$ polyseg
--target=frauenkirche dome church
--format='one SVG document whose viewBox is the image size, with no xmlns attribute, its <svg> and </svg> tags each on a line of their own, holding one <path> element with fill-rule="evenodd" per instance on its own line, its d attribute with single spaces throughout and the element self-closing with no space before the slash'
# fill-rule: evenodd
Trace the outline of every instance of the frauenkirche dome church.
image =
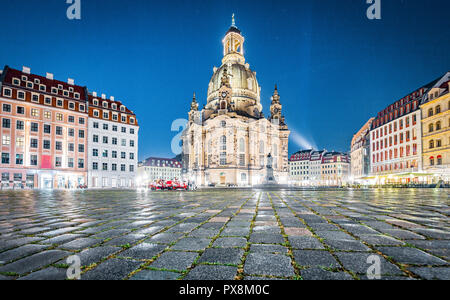
<svg viewBox="0 0 450 300">
<path fill-rule="evenodd" d="M 261 88 L 258 83 L 255 72 L 251 70 L 244 56 L 244 37 L 236 26 L 233 14 L 232 24 L 223 40 L 223 54 L 222 65 L 218 68 L 214 67 L 213 74 L 208 87 L 207 102 L 204 108 L 200 111 L 195 94 L 191 104 L 188 126 L 182 134 L 183 152 L 183 162 L 187 178 L 201 186 L 213 184 L 220 186 L 230 185 L 243 186 L 257 185 L 263 183 L 267 174 L 267 162 L 272 160 L 273 174 L 277 183 L 287 183 L 288 173 L 288 140 L 290 132 L 281 113 L 282 107 L 276 85 L 272 98 L 269 117 L 265 119 L 260 99 Z"/>
</svg>

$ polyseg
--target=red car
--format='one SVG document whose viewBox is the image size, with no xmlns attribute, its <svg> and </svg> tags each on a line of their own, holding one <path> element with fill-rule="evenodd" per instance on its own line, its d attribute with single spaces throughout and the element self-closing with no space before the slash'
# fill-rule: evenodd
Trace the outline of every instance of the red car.
<svg viewBox="0 0 450 300">
<path fill-rule="evenodd" d="M 166 185 L 164 181 L 160 180 L 159 180 L 155 182 L 154 182 L 149 185 L 149 188 L 152 190 L 164 190 L 166 189 Z"/>
</svg>

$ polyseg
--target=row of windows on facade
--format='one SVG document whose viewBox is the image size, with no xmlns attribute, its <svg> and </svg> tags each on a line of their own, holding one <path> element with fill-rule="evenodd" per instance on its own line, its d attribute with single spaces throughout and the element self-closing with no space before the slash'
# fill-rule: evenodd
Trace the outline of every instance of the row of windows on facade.
<svg viewBox="0 0 450 300">
<path fill-rule="evenodd" d="M 438 140 L 430 140 L 428 145 L 429 147 L 429 149 L 439 148 L 443 146 L 442 141 L 441 139 L 436 139 Z M 450 137 L 449 139 L 449 145 L 450 143 Z"/>
<path fill-rule="evenodd" d="M 15 145 L 14 146 L 18 148 L 24 147 L 25 142 L 25 138 L 23 137 L 16 137 Z M 34 149 L 38 149 L 39 147 L 39 140 L 31 137 L 30 142 L 30 148 Z M 12 143 L 11 142 L 10 136 L 6 135 L 2 135 L 2 145 L 4 146 L 8 146 Z M 43 140 L 42 143 L 42 148 L 45 150 L 51 150 L 51 141 L 49 140 Z M 63 149 L 63 142 L 61 141 L 55 141 L 55 150 L 60 151 L 64 150 Z M 68 143 L 67 148 L 69 152 L 74 152 L 75 147 L 75 143 Z M 78 144 L 78 152 L 80 153 L 84 153 L 85 151 L 85 145 L 83 144 Z"/>
<path fill-rule="evenodd" d="M 1 160 L 2 164 L 11 164 L 10 155 L 10 153 L 6 153 L 2 152 L 2 155 Z M 29 165 L 32 166 L 38 166 L 38 155 L 34 154 L 31 154 L 30 157 Z M 15 163 L 17 165 L 23 165 L 24 163 L 24 155 L 22 154 L 16 154 L 16 158 Z M 55 157 L 55 167 L 62 167 L 62 157 Z M 67 158 L 67 168 L 74 168 L 74 158 Z M 78 159 L 78 168 L 80 169 L 84 169 L 84 159 Z"/>
<path fill-rule="evenodd" d="M 392 147 L 398 144 L 401 144 L 405 142 L 409 142 L 411 139 L 411 135 L 410 131 L 406 131 L 406 132 L 391 136 L 388 138 L 382 139 L 373 143 L 372 145 L 372 149 L 374 152 L 379 150 L 383 150 L 385 148 Z M 412 134 L 412 140 L 416 140 L 417 138 L 415 131 L 413 131 Z"/>
<path fill-rule="evenodd" d="M 92 149 L 92 156 L 95 157 L 99 157 L 99 150 L 97 149 Z M 105 149 L 105 150 L 102 151 L 102 157 L 104 158 L 108 158 L 109 156 L 109 151 Z M 111 158 L 116 159 L 114 158 L 118 158 L 118 152 L 116 151 L 111 151 Z M 132 152 L 129 153 L 129 158 L 130 160 L 134 160 L 135 156 L 136 155 Z M 121 159 L 126 159 L 126 152 L 121 152 Z"/>
<path fill-rule="evenodd" d="M 374 140 L 382 137 L 388 135 L 388 131 L 389 129 L 389 134 L 398 130 L 402 130 L 404 126 L 404 124 L 407 129 L 410 125 L 410 117 L 408 116 L 403 119 L 401 119 L 383 127 L 384 128 L 378 128 L 377 130 L 373 131 L 372 132 L 372 140 Z M 412 117 L 412 124 L 413 126 L 417 124 L 417 120 L 416 115 L 415 113 Z"/>
<path fill-rule="evenodd" d="M 220 150 L 222 151 L 226 151 L 227 149 L 227 138 L 224 134 L 223 136 L 221 136 L 219 140 L 220 142 Z M 245 152 L 246 147 L 245 146 L 245 142 L 244 138 L 240 138 L 239 141 L 239 152 Z M 272 148 L 272 153 L 270 153 L 274 156 L 278 156 L 278 145 L 273 143 Z M 259 146 L 259 153 L 263 155 L 265 148 L 265 143 L 264 141 L 260 141 Z M 208 147 L 208 152 L 212 152 L 212 145 L 213 141 L 209 140 L 207 143 Z M 197 146 L 197 150 L 201 147 Z"/>
<path fill-rule="evenodd" d="M 8 88 L 3 88 L 3 96 L 9 98 L 13 97 L 12 96 L 12 90 Z M 26 100 L 26 92 L 24 91 L 19 91 L 21 90 L 17 91 L 17 99 L 20 100 Z M 31 102 L 38 103 L 39 103 L 39 94 L 32 93 L 31 96 Z M 52 98 L 47 96 L 44 96 L 44 104 L 49 106 L 52 105 Z M 56 106 L 59 107 L 63 108 L 64 106 L 64 101 L 66 100 L 60 99 L 56 99 Z M 75 102 L 71 101 L 68 101 L 68 108 L 71 110 L 75 110 L 76 108 Z M 83 113 L 86 112 L 86 107 L 85 105 L 80 103 L 78 107 L 78 111 Z"/>
<path fill-rule="evenodd" d="M 92 165 L 92 169 L 95 170 L 99 170 L 99 163 L 95 162 L 93 162 Z M 102 163 L 102 171 L 107 171 L 109 170 L 108 165 L 108 163 Z M 118 171 L 117 167 L 118 165 L 114 163 L 112 163 L 111 166 L 111 171 Z M 126 166 L 125 164 L 121 164 L 120 167 L 120 171 L 125 172 L 126 172 Z M 134 172 L 135 165 L 129 165 L 129 172 Z"/>
<path fill-rule="evenodd" d="M 5 113 L 10 113 L 12 112 L 12 108 L 11 104 L 3 104 L 2 107 L 2 111 Z M 30 112 L 32 117 L 34 117 L 38 118 L 40 115 L 40 109 L 34 108 L 32 108 Z M 20 115 L 25 115 L 26 111 L 25 107 L 20 106 L 16 106 L 16 113 Z M 56 113 L 54 118 L 58 121 L 64 122 L 64 115 L 61 113 Z M 49 119 L 49 121 L 52 117 L 52 112 L 46 110 L 45 109 L 43 114 L 45 119 Z M 83 125 L 85 124 L 85 118 L 83 117 L 79 117 L 78 120 L 78 124 Z M 75 117 L 73 116 L 68 116 L 68 120 L 66 120 L 70 123 L 75 123 Z"/>
<path fill-rule="evenodd" d="M 12 84 L 16 86 L 20 86 L 21 82 L 25 82 L 26 87 L 30 89 L 34 89 L 36 84 L 38 89 L 38 90 L 43 92 L 47 92 L 47 86 L 43 84 L 40 83 L 40 79 L 36 78 L 35 77 L 34 81 L 29 81 L 27 76 L 23 75 L 21 79 L 14 77 L 13 76 L 12 83 Z M 74 98 L 79 99 L 80 99 L 80 95 L 78 92 L 74 92 L 74 88 L 70 86 L 68 90 L 64 90 L 64 88 L 62 84 L 58 84 L 58 86 L 56 87 L 51 87 L 51 93 L 54 94 L 58 94 L 60 90 L 61 92 L 62 90 L 64 97 L 69 97 L 69 93 L 74 93 Z"/>
<path fill-rule="evenodd" d="M 441 105 L 438 105 L 433 108 L 429 108 L 428 111 L 428 117 L 432 117 L 434 115 L 440 114 L 442 110 L 441 109 Z M 446 109 L 450 110 L 450 100 L 448 103 L 448 108 Z"/>
<path fill-rule="evenodd" d="M 102 103 L 102 107 L 108 109 L 109 107 L 108 101 L 103 101 Z M 118 107 L 116 103 L 111 103 L 111 109 L 116 110 L 118 109 Z M 97 99 L 93 99 L 93 105 L 98 106 L 99 106 L 99 100 Z M 125 106 L 121 105 L 120 107 L 120 111 L 125 112 L 126 110 Z"/>
<path fill-rule="evenodd" d="M 8 98 L 12 98 L 12 90 L 8 88 L 3 88 L 3 96 Z M 17 91 L 17 99 L 22 100 L 26 100 L 26 92 L 22 91 Z M 39 103 L 39 94 L 31 94 L 31 101 L 35 103 Z M 64 99 L 56 99 L 56 106 L 63 108 L 64 106 Z M 44 105 L 52 105 L 52 98 L 45 96 L 44 99 Z M 75 110 L 76 108 L 75 102 L 68 101 L 68 108 L 71 110 Z M 82 112 L 86 112 L 86 106 L 83 104 L 79 104 L 78 111 Z M 109 112 L 104 110 L 101 118 L 109 120 Z M 117 113 L 112 113 L 112 120 L 117 121 L 120 119 Z M 100 117 L 100 110 L 94 110 L 93 113 L 95 117 Z M 121 122 L 126 123 L 127 121 L 127 116 L 122 114 L 121 118 Z M 135 125 L 135 118 L 130 116 L 130 123 Z M 125 112 L 125 109 L 122 105 L 121 110 L 123 112 Z M 116 107 L 112 109 L 117 109 Z"/>
<path fill-rule="evenodd" d="M 1 181 L 4 182 L 9 182 L 10 180 L 10 174 L 9 172 L 5 172 L 1 174 Z M 13 181 L 22 181 L 23 179 L 22 173 L 13 173 Z M 26 177 L 26 181 L 29 182 L 34 182 L 34 174 L 27 174 Z M 31 187 L 33 187 L 32 185 Z"/>
<path fill-rule="evenodd" d="M 380 117 L 372 124 L 377 127 L 386 123 L 390 122 L 395 119 L 402 116 L 406 113 L 407 114 L 411 112 L 416 110 L 418 106 L 418 101 L 414 101 L 413 104 L 409 103 L 404 106 L 399 107 L 400 105 L 398 102 L 390 106 L 383 111 L 377 115 Z M 405 104 L 400 104 L 403 105 Z"/>
<path fill-rule="evenodd" d="M 225 167 L 228 163 L 227 162 L 227 153 L 225 152 L 220 152 L 219 159 L 219 164 Z M 239 166 L 245 167 L 246 163 L 246 154 L 239 154 Z M 260 160 L 260 167 L 264 167 L 265 163 L 265 155 L 260 155 L 259 162 Z M 273 168 L 277 169 L 278 167 L 277 157 L 275 155 L 273 158 Z M 212 164 L 212 155 L 208 155 L 208 159 L 206 163 L 208 165 Z M 196 158 L 194 165 L 195 168 L 199 167 L 198 166 L 198 158 Z"/>
<path fill-rule="evenodd" d="M 102 127 L 104 131 L 105 130 L 109 130 L 109 126 L 107 123 L 103 123 Z M 118 126 L 116 125 L 112 125 L 111 128 L 113 132 L 118 132 Z M 94 122 L 93 124 L 93 128 L 95 129 L 99 129 L 99 124 L 98 122 Z M 127 128 L 122 126 L 121 129 L 121 133 L 127 133 Z M 130 134 L 135 134 L 135 130 L 134 128 L 130 128 L 129 131 Z"/>
<path fill-rule="evenodd" d="M 103 144 L 108 144 L 109 142 L 109 137 L 107 136 L 103 136 L 102 139 Z M 114 137 L 112 137 L 111 140 L 112 145 L 118 145 L 118 138 Z M 95 143 L 99 143 L 99 136 L 97 135 L 93 135 L 93 142 Z M 121 139 L 121 146 L 127 146 L 127 140 L 125 139 Z M 129 146 L 134 148 L 135 144 L 134 140 L 129 140 Z"/>
<path fill-rule="evenodd" d="M 2 118 L 2 128 L 6 129 L 10 129 L 11 127 L 11 119 Z M 38 133 L 39 131 L 39 123 L 32 122 L 30 125 L 30 131 L 33 133 Z M 25 128 L 25 122 L 20 120 L 16 120 L 16 130 L 24 130 Z M 51 134 L 52 130 L 52 126 L 48 124 L 44 124 L 43 126 L 43 130 L 44 134 Z M 64 131 L 62 126 L 55 126 L 55 134 L 58 136 L 62 136 Z M 75 129 L 73 128 L 68 128 L 68 136 L 70 137 L 74 137 L 75 135 Z M 78 130 L 78 137 L 84 139 L 85 137 L 85 130 Z"/>
<path fill-rule="evenodd" d="M 103 111 L 102 116 L 103 119 L 109 120 L 109 112 L 107 111 Z M 118 114 L 116 113 L 112 113 L 112 120 L 114 121 L 118 121 Z M 100 115 L 100 111 L 98 110 L 94 110 L 93 113 L 94 117 L 97 117 L 97 119 Z M 126 123 L 127 121 L 127 117 L 126 115 L 122 115 L 121 117 L 121 121 L 122 123 Z M 135 123 L 135 119 L 132 117 L 130 117 L 130 123 L 133 124 Z"/>
<path fill-rule="evenodd" d="M 412 154 L 411 153 L 411 148 L 409 145 L 404 148 L 405 147 L 396 148 L 392 150 L 386 151 L 378 153 L 372 155 L 372 162 L 382 162 L 386 160 L 390 160 L 400 158 L 407 157 L 411 155 L 418 155 L 417 154 L 417 146 L 415 143 L 412 148 Z"/>
<path fill-rule="evenodd" d="M 438 165 L 438 166 L 442 165 L 443 161 L 442 163 L 442 156 L 440 155 L 436 157 L 436 159 L 435 161 L 435 157 L 431 156 L 429 159 L 429 162 L 430 166 Z"/>
<path fill-rule="evenodd" d="M 396 170 L 401 170 L 406 169 L 417 168 L 418 166 L 418 164 L 416 160 L 412 160 L 414 161 L 410 161 L 397 163 L 388 164 L 380 166 L 376 166 L 372 168 L 372 169 L 374 173 L 381 172 Z"/>
<path fill-rule="evenodd" d="M 437 121 L 436 123 L 430 123 L 428 126 L 428 133 L 432 133 L 432 132 L 441 130 L 442 129 L 442 125 L 441 121 Z M 449 117 L 448 124 L 449 124 L 448 127 L 450 127 L 450 119 Z"/>
</svg>

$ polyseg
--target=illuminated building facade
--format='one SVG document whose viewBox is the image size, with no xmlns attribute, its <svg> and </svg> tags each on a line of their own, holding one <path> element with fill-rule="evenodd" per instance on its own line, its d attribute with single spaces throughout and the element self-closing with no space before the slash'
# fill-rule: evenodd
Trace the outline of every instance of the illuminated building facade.
<svg viewBox="0 0 450 300">
<path fill-rule="evenodd" d="M 137 168 L 137 141 L 138 128 L 135 115 L 119 102 L 108 100 L 108 107 L 95 107 L 86 87 L 75 85 L 73 79 L 69 79 L 65 82 L 54 79 L 52 73 L 47 73 L 45 77 L 33 74 L 29 68 L 23 67 L 22 71 L 6 67 L 0 73 L 1 162 L 0 167 L 2 189 L 17 188 L 67 189 L 83 187 L 92 187 L 97 174 L 91 169 L 94 163 L 93 136 L 97 130 L 95 123 L 108 124 L 112 130 L 102 132 L 102 136 L 108 136 L 108 140 L 116 139 L 117 144 L 111 144 L 111 151 L 117 151 L 117 172 L 108 173 L 106 181 L 104 172 L 101 179 L 109 184 L 101 186 L 108 187 L 123 186 L 132 187 Z M 101 110 L 101 115 L 95 116 L 95 109 Z M 104 164 L 103 157 L 99 163 L 100 169 Z M 100 155 L 106 144 L 98 149 Z M 116 161 L 108 165 L 108 171 Z M 119 129 L 114 133 L 114 125 Z M 122 152 L 127 153 L 122 160 Z"/>
<path fill-rule="evenodd" d="M 367 177 L 370 173 L 370 129 L 374 118 L 371 118 L 354 136 L 351 143 L 351 177 L 351 181 L 358 182 L 362 179 Z"/>
<path fill-rule="evenodd" d="M 144 161 L 139 163 L 138 169 L 138 173 L 137 177 L 139 182 L 139 185 L 143 186 L 147 186 L 149 184 L 158 180 L 182 180 L 182 163 L 174 159 L 153 157 L 149 157 Z"/>
<path fill-rule="evenodd" d="M 321 179 L 320 186 L 341 186 L 348 183 L 349 179 L 350 171 L 350 158 L 347 153 L 335 152 L 326 152 L 323 156 L 321 166 Z"/>
<path fill-rule="evenodd" d="M 119 101 L 116 101 L 113 96 L 108 99 L 103 93 L 99 98 L 96 92 L 88 95 L 89 103 L 89 131 L 88 154 L 88 186 L 91 188 L 133 188 L 136 184 L 135 180 L 137 172 L 138 150 L 138 136 L 139 128 L 135 114 Z"/>
<path fill-rule="evenodd" d="M 433 85 L 430 89 L 424 96 L 423 104 L 421 106 L 422 123 L 423 165 L 424 172 L 427 173 L 426 178 L 426 183 L 435 183 L 442 181 L 448 184 L 450 181 L 450 95 L 449 91 L 450 87 L 450 71 Z"/>
<path fill-rule="evenodd" d="M 288 177 L 288 139 L 290 133 L 281 112 L 280 96 L 276 87 L 272 97 L 269 118 L 264 117 L 260 100 L 260 94 L 261 90 L 256 77 L 256 73 L 252 71 L 244 56 L 244 38 L 239 29 L 235 26 L 233 17 L 233 23 L 223 39 L 223 54 L 222 65 L 218 68 L 214 67 L 212 77 L 208 86 L 207 104 L 200 112 L 195 94 L 191 106 L 188 126 L 183 133 L 183 163 L 186 173 L 187 179 L 194 181 L 198 185 L 231 185 L 244 186 L 255 185 L 263 183 L 266 173 L 267 158 L 270 153 L 273 158 L 273 168 L 276 181 L 280 183 L 287 183 Z"/>
<path fill-rule="evenodd" d="M 0 171 L 2 175 L 1 182 L 2 188 L 74 188 L 86 184 L 87 142 L 88 119 L 86 98 L 87 92 L 85 87 L 75 85 L 71 78 L 66 82 L 54 80 L 52 74 L 47 73 L 46 77 L 31 74 L 31 70 L 25 67 L 20 71 L 5 66 L 0 79 L 0 98 L 2 126 L 1 131 L 2 142 Z"/>
</svg>

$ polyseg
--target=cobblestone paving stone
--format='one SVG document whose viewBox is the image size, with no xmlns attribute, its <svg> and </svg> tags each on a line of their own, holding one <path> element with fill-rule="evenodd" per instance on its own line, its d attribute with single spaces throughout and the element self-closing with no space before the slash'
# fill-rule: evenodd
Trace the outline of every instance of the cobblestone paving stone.
<svg viewBox="0 0 450 300">
<path fill-rule="evenodd" d="M 248 280 L 319 279 L 350 280 L 367 279 L 367 270 L 372 265 L 370 257 L 374 255 L 380 257 L 382 280 L 423 279 L 450 279 L 450 261 L 449 190 L 380 190 L 354 191 L 325 189 L 321 190 L 294 190 L 206 189 L 192 192 L 106 191 L 34 191 L 0 192 L 0 280 L 67 279 L 68 256 L 78 255 L 81 263 L 81 279 L 116 280 L 164 280 L 227 279 Z"/>
</svg>

